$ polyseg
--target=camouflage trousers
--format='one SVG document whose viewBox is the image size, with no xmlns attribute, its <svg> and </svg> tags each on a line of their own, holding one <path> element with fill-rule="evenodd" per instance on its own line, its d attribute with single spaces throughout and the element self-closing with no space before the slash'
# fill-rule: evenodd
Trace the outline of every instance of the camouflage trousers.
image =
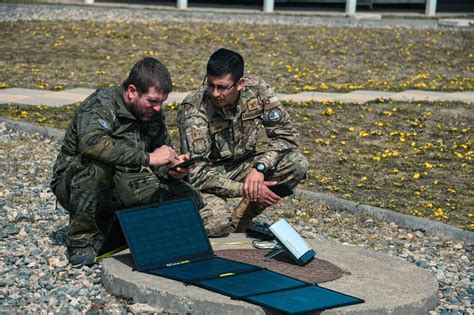
<svg viewBox="0 0 474 315">
<path fill-rule="evenodd" d="M 204 202 L 204 206 L 200 211 L 207 234 L 211 237 L 219 237 L 235 231 L 237 225 L 232 220 L 232 214 L 233 210 L 228 206 L 226 198 L 201 191 Z M 296 150 L 285 150 L 279 154 L 277 163 L 273 169 L 268 171 L 265 177 L 265 181 L 275 181 L 279 183 L 288 183 L 293 189 L 303 179 L 305 178 L 308 166 L 308 159 Z M 260 157 L 252 157 L 236 165 L 227 166 L 227 167 L 222 166 L 221 173 L 233 180 L 243 182 L 248 173 L 250 172 L 255 162 Z M 248 202 L 243 206 L 247 206 L 245 212 L 250 214 L 252 218 L 261 213 L 266 208 L 262 205 L 255 202 Z M 241 205 L 245 203 L 243 199 Z"/>
<path fill-rule="evenodd" d="M 121 171 L 112 166 L 79 155 L 72 161 L 60 178 L 54 180 L 51 187 L 59 202 L 69 213 L 70 218 L 67 245 L 73 247 L 93 246 L 98 235 L 106 234 L 115 210 L 177 199 L 193 198 L 200 209 L 203 205 L 199 191 L 184 181 L 164 178 L 160 178 L 149 169 L 145 168 L 139 172 L 127 172 Z"/>
</svg>

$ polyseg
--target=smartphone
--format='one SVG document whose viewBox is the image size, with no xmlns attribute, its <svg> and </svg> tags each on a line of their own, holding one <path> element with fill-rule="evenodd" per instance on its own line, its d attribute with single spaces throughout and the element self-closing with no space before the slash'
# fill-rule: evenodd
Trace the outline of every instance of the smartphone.
<svg viewBox="0 0 474 315">
<path fill-rule="evenodd" d="M 285 183 L 279 183 L 281 184 L 271 185 L 273 186 L 268 186 L 269 189 L 276 194 L 281 197 L 285 197 L 293 194 L 293 190 L 291 186 L 289 184 Z"/>
<path fill-rule="evenodd" d="M 204 160 L 203 156 L 199 155 L 195 155 L 189 159 L 179 164 L 173 166 L 169 169 L 174 171 L 178 168 L 187 168 L 196 163 L 200 161 Z"/>
</svg>

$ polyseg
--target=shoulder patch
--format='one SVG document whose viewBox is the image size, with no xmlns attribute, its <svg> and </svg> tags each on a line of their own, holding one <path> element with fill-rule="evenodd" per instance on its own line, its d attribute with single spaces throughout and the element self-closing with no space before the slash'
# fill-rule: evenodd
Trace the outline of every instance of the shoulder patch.
<svg viewBox="0 0 474 315">
<path fill-rule="evenodd" d="M 111 129 L 110 124 L 106 121 L 105 120 L 100 118 L 99 120 L 98 118 L 98 122 L 105 130 L 110 131 Z"/>
<path fill-rule="evenodd" d="M 258 102 L 256 98 L 253 98 L 247 102 L 247 108 L 249 111 L 253 111 L 259 109 L 260 107 Z"/>
<path fill-rule="evenodd" d="M 276 108 L 274 109 L 273 109 L 268 113 L 268 117 L 269 121 L 276 122 L 278 122 L 282 120 L 283 116 L 282 111 L 280 109 Z"/>
</svg>

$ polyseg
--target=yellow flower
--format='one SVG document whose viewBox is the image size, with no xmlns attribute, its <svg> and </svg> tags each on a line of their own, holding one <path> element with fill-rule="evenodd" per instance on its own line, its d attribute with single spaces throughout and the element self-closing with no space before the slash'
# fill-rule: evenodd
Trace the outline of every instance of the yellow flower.
<svg viewBox="0 0 474 315">
<path fill-rule="evenodd" d="M 363 130 L 361 130 L 358 135 L 361 137 L 366 137 L 370 134 L 369 133 Z"/>
<path fill-rule="evenodd" d="M 415 173 L 413 176 L 414 179 L 419 179 L 420 178 L 420 174 L 419 173 Z"/>
<path fill-rule="evenodd" d="M 433 165 L 428 162 L 425 162 L 424 165 L 426 169 L 430 169 L 433 168 Z"/>
<path fill-rule="evenodd" d="M 447 191 L 449 193 L 456 193 L 456 190 L 452 188 L 448 188 Z"/>
<path fill-rule="evenodd" d="M 335 114 L 332 108 L 331 107 L 327 107 L 327 108 L 322 114 L 326 116 L 330 116 Z"/>
<path fill-rule="evenodd" d="M 352 132 L 353 131 L 356 129 L 353 127 L 349 127 L 348 130 Z"/>
<path fill-rule="evenodd" d="M 28 112 L 24 111 L 23 110 L 20 114 L 20 115 L 22 118 L 26 118 L 28 116 Z"/>
</svg>

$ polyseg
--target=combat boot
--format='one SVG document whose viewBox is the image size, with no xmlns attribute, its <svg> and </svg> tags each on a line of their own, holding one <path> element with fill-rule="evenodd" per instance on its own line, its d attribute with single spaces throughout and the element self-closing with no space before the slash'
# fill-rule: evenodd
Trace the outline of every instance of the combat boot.
<svg viewBox="0 0 474 315">
<path fill-rule="evenodd" d="M 252 222 L 252 219 L 259 215 L 264 209 L 264 207 L 256 202 L 252 202 L 246 197 L 244 197 L 239 204 L 233 211 L 232 216 L 232 222 L 231 226 L 233 227 L 235 233 L 243 233 L 247 228 L 251 226 Z"/>
<path fill-rule="evenodd" d="M 72 247 L 68 246 L 67 252 L 67 256 L 70 262 L 73 267 L 91 266 L 96 263 L 95 262 L 96 253 L 95 249 L 91 246 L 81 247 Z"/>
</svg>

